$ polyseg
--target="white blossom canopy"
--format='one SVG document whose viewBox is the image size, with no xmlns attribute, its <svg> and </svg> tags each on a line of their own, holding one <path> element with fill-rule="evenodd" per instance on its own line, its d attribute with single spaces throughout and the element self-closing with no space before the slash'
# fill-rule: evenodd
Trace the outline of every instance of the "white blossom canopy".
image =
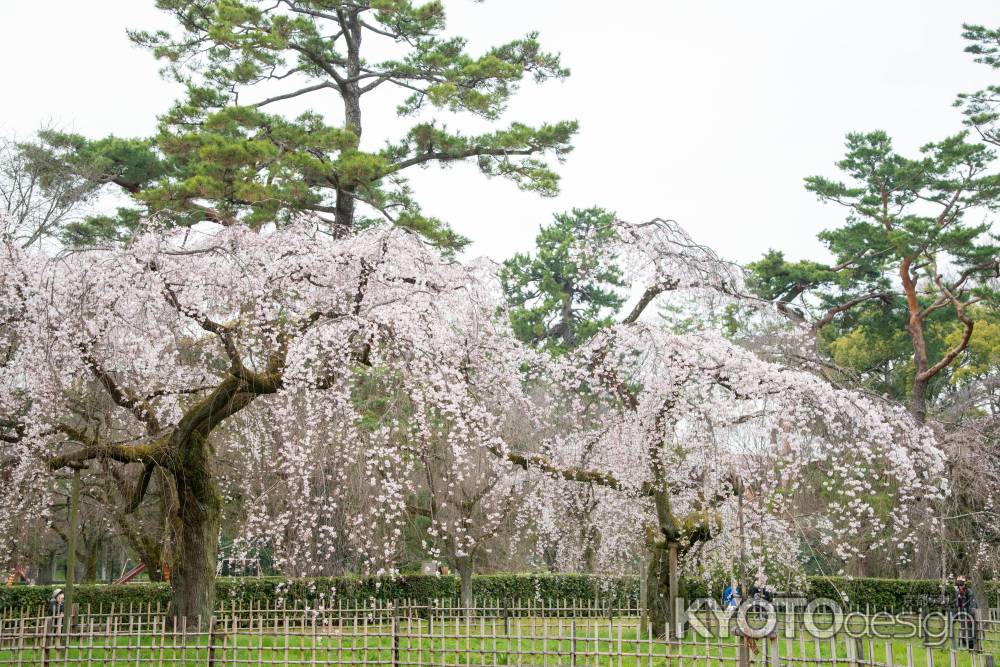
<svg viewBox="0 0 1000 667">
<path fill-rule="evenodd" d="M 591 494 L 591 519 L 598 525 L 600 558 L 610 567 L 622 567 L 633 556 L 666 497 L 674 517 L 702 517 L 710 529 L 689 552 L 691 564 L 721 563 L 735 555 L 737 489 L 750 508 L 745 528 L 756 535 L 749 555 L 761 562 L 767 552 L 793 561 L 805 528 L 836 544 L 843 558 L 862 556 L 849 536 L 867 533 L 870 547 L 893 547 L 902 558 L 913 548 L 910 527 L 930 501 L 945 492 L 942 457 L 930 431 L 915 426 L 903 409 L 855 392 L 836 389 L 812 374 L 763 359 L 716 335 L 677 335 L 639 315 L 663 291 L 699 290 L 730 295 L 739 292 L 739 272 L 693 241 L 674 223 L 655 221 L 641 225 L 621 224 L 614 256 L 621 258 L 641 299 L 622 324 L 603 331 L 574 353 L 557 359 L 528 350 L 510 333 L 492 265 L 445 259 L 405 231 L 381 227 L 333 239 L 306 222 L 263 234 L 235 227 L 202 234 L 191 230 L 148 234 L 126 247 L 92 250 L 51 258 L 7 246 L 0 261 L 0 452 L 0 551 L 11 553 L 21 528 L 50 511 L 53 470 L 88 461 L 179 471 L 194 436 L 208 441 L 229 531 L 239 548 L 267 545 L 288 573 L 307 574 L 346 568 L 393 572 L 415 487 L 443 482 L 432 507 L 432 535 L 445 535 L 459 553 L 467 553 L 492 532 L 514 501 L 523 505 L 522 521 L 544 541 L 559 538 L 565 565 L 578 561 L 583 548 L 572 506 L 581 492 Z M 796 517 L 792 500 L 797 489 L 810 484 L 823 489 L 828 505 L 815 517 Z M 476 527 L 461 510 L 472 495 L 484 505 Z M 150 479 L 144 471 L 136 485 L 136 502 Z"/>
</svg>

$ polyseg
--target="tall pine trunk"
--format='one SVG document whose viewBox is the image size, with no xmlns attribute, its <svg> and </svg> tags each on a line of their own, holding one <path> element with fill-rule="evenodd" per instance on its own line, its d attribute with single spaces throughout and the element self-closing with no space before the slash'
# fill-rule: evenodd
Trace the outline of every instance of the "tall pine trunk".
<svg viewBox="0 0 1000 667">
<path fill-rule="evenodd" d="M 353 131 L 360 143 L 362 132 L 361 92 L 359 83 L 356 79 L 361 73 L 360 45 L 363 33 L 357 11 L 353 10 L 347 13 L 347 24 L 343 27 L 348 34 L 346 39 L 347 53 L 347 73 L 349 81 L 339 87 L 344 106 L 345 127 Z M 335 216 L 336 233 L 340 234 L 347 233 L 353 227 L 355 211 L 355 194 L 357 190 L 357 184 L 339 183 L 336 189 Z"/>
<path fill-rule="evenodd" d="M 929 381 L 917 378 L 913 381 L 910 410 L 910 413 L 919 424 L 923 424 L 926 422 L 927 408 L 927 392 Z"/>
</svg>

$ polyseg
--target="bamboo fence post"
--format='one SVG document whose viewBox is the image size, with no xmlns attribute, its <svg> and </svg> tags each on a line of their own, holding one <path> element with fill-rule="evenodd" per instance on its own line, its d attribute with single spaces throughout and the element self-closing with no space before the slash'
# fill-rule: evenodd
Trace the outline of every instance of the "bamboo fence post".
<svg viewBox="0 0 1000 667">
<path fill-rule="evenodd" d="M 575 667 L 576 663 L 577 646 L 576 633 L 576 619 L 574 616 L 571 620 L 571 625 L 570 629 L 571 635 L 571 660 L 570 662 L 571 666 Z"/>
<path fill-rule="evenodd" d="M 17 649 L 17 666 L 21 667 L 22 663 L 22 658 L 24 650 L 24 641 L 25 619 L 23 615 L 17 622 L 18 628 Z"/>
<path fill-rule="evenodd" d="M 157 651 L 157 667 L 162 667 L 163 663 L 164 647 L 166 639 L 166 635 L 165 631 L 166 627 L 166 615 L 161 616 L 159 613 L 159 604 L 158 602 L 157 612 L 160 631 L 159 636 L 159 645 Z"/>
<path fill-rule="evenodd" d="M 398 615 L 394 613 L 392 620 L 391 631 L 391 646 L 392 654 L 391 663 L 392 667 L 397 667 L 400 663 L 400 653 L 399 620 Z"/>
<path fill-rule="evenodd" d="M 136 639 L 135 662 L 136 667 L 141 666 L 142 642 L 142 634 L 143 620 L 140 616 L 139 622 L 136 628 Z"/>
</svg>

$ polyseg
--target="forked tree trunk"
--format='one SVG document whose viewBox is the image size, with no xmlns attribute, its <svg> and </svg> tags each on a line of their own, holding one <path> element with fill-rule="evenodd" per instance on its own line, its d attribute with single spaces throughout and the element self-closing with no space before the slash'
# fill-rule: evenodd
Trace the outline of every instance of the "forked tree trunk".
<svg viewBox="0 0 1000 667">
<path fill-rule="evenodd" d="M 656 529 L 647 533 L 647 547 L 649 551 L 649 562 L 647 574 L 647 598 L 648 620 L 655 637 L 668 637 L 682 632 L 683 628 L 678 627 L 677 619 L 679 600 L 686 599 L 686 584 L 679 571 L 678 561 L 692 540 L 705 539 L 710 532 L 707 517 L 690 516 L 683 522 L 690 527 L 686 532 L 681 529 L 682 523 L 674 513 L 669 492 L 660 491 L 654 494 L 657 519 Z"/>
<path fill-rule="evenodd" d="M 649 558 L 646 583 L 646 600 L 649 628 L 643 629 L 644 634 L 651 629 L 653 636 L 662 638 L 673 636 L 675 632 L 677 603 L 678 598 L 683 598 L 685 586 L 683 580 L 679 575 L 677 564 L 680 545 L 676 542 L 657 540 L 649 544 Z"/>
</svg>

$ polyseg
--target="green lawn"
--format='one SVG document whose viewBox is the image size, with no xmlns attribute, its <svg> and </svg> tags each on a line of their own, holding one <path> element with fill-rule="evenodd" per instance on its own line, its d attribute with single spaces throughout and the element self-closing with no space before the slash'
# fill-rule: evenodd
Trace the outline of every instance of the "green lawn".
<svg viewBox="0 0 1000 667">
<path fill-rule="evenodd" d="M 46 650 L 49 664 L 108 665 L 207 665 L 211 652 L 216 665 L 286 665 L 340 664 L 455 665 L 598 665 L 630 667 L 690 664 L 735 664 L 736 639 L 696 640 L 691 636 L 676 644 L 637 638 L 635 620 L 541 619 L 511 619 L 506 627 L 502 619 L 475 619 L 469 622 L 434 622 L 402 619 L 395 633 L 391 624 L 344 625 L 335 623 L 290 628 L 220 622 L 210 650 L 208 633 L 190 633 L 183 637 L 149 629 L 110 641 L 85 625 L 81 628 L 82 637 L 71 642 L 69 649 L 52 647 Z M 828 660 L 835 653 L 839 664 L 847 665 L 846 638 L 838 640 L 833 648 L 829 640 L 780 639 L 780 656 Z M 38 646 L 18 652 L 9 649 L 9 635 L 0 651 L 0 665 L 42 665 L 44 652 Z M 908 665 L 907 640 L 898 639 L 890 642 L 895 665 Z M 876 640 L 870 645 L 875 662 L 886 663 L 886 641 Z M 963 650 L 956 654 L 958 666 L 975 667 L 983 664 L 981 655 L 974 663 L 972 654 Z M 914 665 L 929 667 L 924 649 L 918 640 L 912 644 Z M 933 650 L 931 665 L 951 665 L 948 650 Z M 766 656 L 758 654 L 757 661 L 763 662 Z M 576 640 L 568 638 L 575 629 Z"/>
</svg>

